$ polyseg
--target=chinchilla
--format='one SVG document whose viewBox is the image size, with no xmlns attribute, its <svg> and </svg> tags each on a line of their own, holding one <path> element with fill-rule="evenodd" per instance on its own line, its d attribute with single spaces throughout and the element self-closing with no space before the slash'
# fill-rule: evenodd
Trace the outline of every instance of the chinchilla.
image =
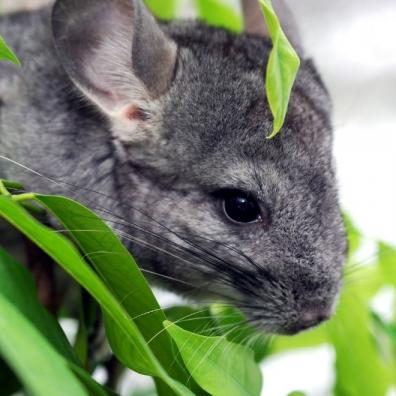
<svg viewBox="0 0 396 396">
<path fill-rule="evenodd" d="M 0 161 L 0 177 L 24 182 L 29 190 L 77 196 L 113 224 L 144 271 L 156 282 L 193 299 L 231 301 L 243 310 L 250 321 L 267 332 L 291 334 L 315 325 L 330 317 L 340 288 L 346 243 L 338 201 L 332 150 L 331 104 L 325 87 L 311 60 L 305 57 L 292 21 L 280 10 L 281 19 L 290 38 L 300 51 L 302 63 L 292 95 L 285 126 L 275 139 L 266 139 L 272 128 L 272 118 L 264 89 L 266 67 L 271 46 L 257 1 L 244 0 L 245 33 L 236 34 L 195 21 L 157 22 L 140 0 L 58 0 L 52 8 L 3 16 L 0 20 L 0 32 L 21 58 L 22 69 L 3 63 L 0 68 L 1 155 L 35 170 L 49 178 L 31 173 L 9 161 Z"/>
</svg>

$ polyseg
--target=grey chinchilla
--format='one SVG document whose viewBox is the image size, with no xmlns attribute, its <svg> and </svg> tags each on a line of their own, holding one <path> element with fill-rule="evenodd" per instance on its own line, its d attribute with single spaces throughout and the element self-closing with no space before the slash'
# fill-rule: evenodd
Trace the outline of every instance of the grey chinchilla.
<svg viewBox="0 0 396 396">
<path fill-rule="evenodd" d="M 264 88 L 266 66 L 271 47 L 256 0 L 243 1 L 246 30 L 240 35 L 190 20 L 165 23 L 156 21 L 140 0 L 58 0 L 53 7 L 0 17 L 0 31 L 21 58 L 23 67 L 19 69 L 3 62 L 0 66 L 0 155 L 23 164 L 47 177 L 32 173 L 10 161 L 0 160 L 0 177 L 24 181 L 28 189 L 48 193 L 61 193 L 76 197 L 96 210 L 121 232 L 128 247 L 144 271 L 150 274 L 153 281 L 195 299 L 218 299 L 233 302 L 243 310 L 250 321 L 267 332 L 291 334 L 320 323 L 331 315 L 340 286 L 346 247 L 345 235 L 339 207 L 332 155 L 331 105 L 326 89 L 312 62 L 304 56 L 293 22 L 284 12 L 280 14 L 288 35 L 300 52 L 302 64 L 291 99 L 285 126 L 275 139 L 265 139 L 271 130 L 272 118 Z"/>
</svg>

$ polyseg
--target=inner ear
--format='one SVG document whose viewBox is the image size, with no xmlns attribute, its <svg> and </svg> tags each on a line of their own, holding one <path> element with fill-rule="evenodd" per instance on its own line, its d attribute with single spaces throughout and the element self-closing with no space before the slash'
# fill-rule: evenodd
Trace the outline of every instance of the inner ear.
<svg viewBox="0 0 396 396">
<path fill-rule="evenodd" d="M 52 27 L 55 44 L 63 67 L 78 87 L 105 112 L 111 115 L 118 114 L 132 114 L 130 105 L 138 106 L 138 102 L 156 98 L 166 92 L 172 81 L 176 62 L 177 50 L 176 45 L 161 29 L 157 22 L 140 0 L 58 0 L 54 6 L 52 18 Z"/>
</svg>

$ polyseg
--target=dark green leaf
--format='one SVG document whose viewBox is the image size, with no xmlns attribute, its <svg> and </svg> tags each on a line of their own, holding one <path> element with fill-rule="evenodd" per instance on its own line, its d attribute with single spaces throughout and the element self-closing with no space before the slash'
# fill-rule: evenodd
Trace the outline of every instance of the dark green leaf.
<svg viewBox="0 0 396 396">
<path fill-rule="evenodd" d="M 40 305 L 32 278 L 30 274 L 25 268 L 10 257 L 5 251 L 0 248 L 0 293 L 11 303 L 25 316 L 45 338 L 64 358 L 68 360 L 67 365 L 69 365 L 90 391 L 91 395 L 105 396 L 109 394 L 98 384 L 80 367 L 72 349 L 58 323 L 44 308 Z M 8 382 L 6 384 L 2 378 L 0 381 L 2 393 L 6 394 L 6 390 L 10 384 L 13 388 L 17 385 L 13 379 L 13 375 L 9 374 Z M 24 351 L 20 353 L 23 355 Z"/>
<path fill-rule="evenodd" d="M 64 237 L 42 225 L 32 217 L 9 196 L 0 196 L 0 215 L 12 224 L 28 237 L 69 273 L 93 296 L 116 326 L 118 332 L 122 334 L 128 349 L 124 354 L 128 353 L 135 358 L 128 361 L 134 364 L 132 368 L 141 373 L 160 377 L 177 395 L 187 395 L 191 394 L 186 387 L 171 378 L 167 373 L 153 354 L 146 341 L 123 307 L 119 303 L 102 281 L 84 260 L 74 246 Z M 35 198 L 35 194 L 27 194 L 24 198 Z"/>
<path fill-rule="evenodd" d="M 108 226 L 93 212 L 79 204 L 67 198 L 50 196 L 43 196 L 37 195 L 37 199 L 50 210 L 61 223 L 68 229 L 78 245 L 85 255 L 92 263 L 94 267 L 117 299 L 121 303 L 125 310 L 134 321 L 147 342 L 150 342 L 150 347 L 164 368 L 170 373 L 172 377 L 183 382 L 187 381 L 186 373 L 179 366 L 174 364 L 173 347 L 171 339 L 167 333 L 163 330 L 162 323 L 166 319 L 147 282 L 130 254 Z M 126 347 L 127 340 L 124 335 L 119 333 L 106 316 L 106 326 L 111 344 L 121 361 L 132 368 L 132 361 L 136 361 L 136 356 L 132 355 Z"/>
<path fill-rule="evenodd" d="M 39 303 L 34 283 L 30 274 L 25 268 L 10 257 L 4 250 L 0 248 L 0 293 L 14 305 L 26 318 L 29 322 L 33 324 L 52 345 L 55 349 L 67 359 L 77 364 L 78 361 L 72 349 L 58 323 Z"/>
<path fill-rule="evenodd" d="M 66 361 L 57 353 L 41 334 L 9 300 L 0 293 L 0 353 L 17 374 L 19 378 L 29 392 L 35 396 L 41 396 L 45 395 L 58 396 L 70 395 L 77 396 L 89 396 L 67 367 Z"/>
<path fill-rule="evenodd" d="M 9 189 L 24 190 L 24 186 L 20 183 L 15 181 L 9 180 L 3 180 L 2 178 L 1 182 L 5 185 L 4 186 Z"/>
</svg>

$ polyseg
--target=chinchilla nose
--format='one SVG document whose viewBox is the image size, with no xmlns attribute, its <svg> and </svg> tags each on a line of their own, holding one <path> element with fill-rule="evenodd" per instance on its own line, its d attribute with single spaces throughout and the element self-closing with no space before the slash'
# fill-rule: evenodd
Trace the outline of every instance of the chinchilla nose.
<svg viewBox="0 0 396 396">
<path fill-rule="evenodd" d="M 307 309 L 302 312 L 299 319 L 296 324 L 297 331 L 305 330 L 315 326 L 329 319 L 331 315 L 330 311 L 328 309 L 320 308 L 310 308 L 312 309 Z"/>
</svg>

